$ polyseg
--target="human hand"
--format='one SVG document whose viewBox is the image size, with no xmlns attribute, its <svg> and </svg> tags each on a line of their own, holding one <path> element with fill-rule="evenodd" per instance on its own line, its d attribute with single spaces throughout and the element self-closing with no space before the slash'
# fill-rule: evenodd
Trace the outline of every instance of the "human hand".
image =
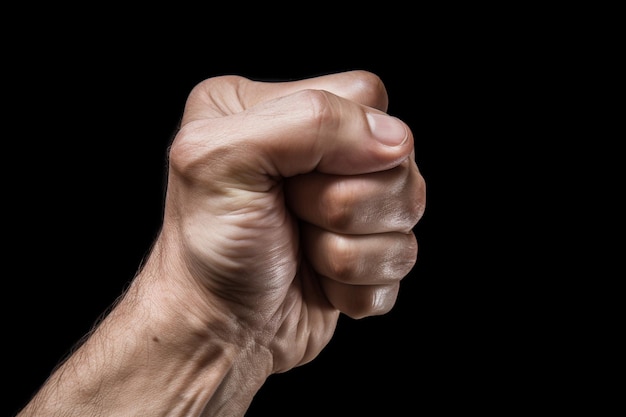
<svg viewBox="0 0 626 417">
<path fill-rule="evenodd" d="M 235 76 L 215 77 L 198 84 L 189 96 L 178 132 L 171 145 L 163 225 L 147 258 L 124 295 L 70 356 L 59 366 L 18 416 L 150 415 L 243 416 L 254 396 L 270 374 L 283 372 L 314 359 L 332 337 L 340 313 L 356 318 L 387 313 L 395 304 L 401 280 L 416 262 L 417 244 L 412 229 L 425 211 L 425 183 L 414 161 L 412 132 L 404 123 L 385 114 L 388 96 L 378 76 L 364 71 L 354 71 L 289 82 L 262 83 Z"/>
<path fill-rule="evenodd" d="M 183 270 L 197 288 L 193 315 L 217 310 L 237 319 L 242 330 L 272 353 L 272 372 L 281 372 L 312 360 L 331 339 L 340 312 L 354 318 L 387 313 L 394 305 L 401 280 L 416 262 L 417 244 L 412 229 L 424 212 L 425 184 L 414 161 L 412 131 L 402 122 L 385 114 L 388 102 L 386 90 L 377 76 L 360 70 L 291 82 L 263 83 L 234 76 L 216 77 L 200 83 L 189 96 L 179 130 L 170 148 L 170 168 L 162 239 L 175 243 L 165 247 L 177 248 L 175 269 Z"/>
</svg>

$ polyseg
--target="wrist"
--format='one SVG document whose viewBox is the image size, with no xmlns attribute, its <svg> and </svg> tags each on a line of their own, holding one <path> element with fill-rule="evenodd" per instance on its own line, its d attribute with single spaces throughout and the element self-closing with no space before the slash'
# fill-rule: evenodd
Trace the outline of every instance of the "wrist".
<svg viewBox="0 0 626 417">
<path fill-rule="evenodd" d="M 200 302 L 191 290 L 177 285 L 178 280 L 172 270 L 161 269 L 159 256 L 151 256 L 126 293 L 71 357 L 57 369 L 19 417 L 53 415 L 81 416 L 89 415 L 125 416 L 154 415 L 191 416 L 219 410 L 233 416 L 243 416 L 253 397 L 271 372 L 272 364 L 271 355 L 267 349 L 256 345 L 249 332 L 241 327 L 233 317 L 227 317 L 218 309 L 206 310 L 207 303 L 203 303 L 203 314 L 199 314 L 195 304 Z"/>
<path fill-rule="evenodd" d="M 197 414 L 188 410 L 196 410 L 213 415 L 212 410 L 223 412 L 229 409 L 229 415 L 244 415 L 254 395 L 272 372 L 272 356 L 270 351 L 255 340 L 255 335 L 234 316 L 229 315 L 226 309 L 219 309 L 217 300 L 211 301 L 210 294 L 190 276 L 184 276 L 184 269 L 175 267 L 181 264 L 158 248 L 161 241 L 157 241 L 153 254 L 134 281 L 123 302 L 127 302 L 136 311 L 122 312 L 121 322 L 131 317 L 139 321 L 136 325 L 146 333 L 137 339 L 152 351 L 142 353 L 143 358 L 151 357 L 150 361 L 157 375 L 147 375 L 148 381 L 160 381 L 157 386 L 170 385 L 170 400 L 165 402 L 165 409 L 170 410 L 181 408 L 191 415 Z M 137 392 L 150 392 L 144 388 Z M 187 404 L 182 404 L 181 399 L 186 400 Z M 143 316 L 136 309 L 143 311 Z"/>
</svg>

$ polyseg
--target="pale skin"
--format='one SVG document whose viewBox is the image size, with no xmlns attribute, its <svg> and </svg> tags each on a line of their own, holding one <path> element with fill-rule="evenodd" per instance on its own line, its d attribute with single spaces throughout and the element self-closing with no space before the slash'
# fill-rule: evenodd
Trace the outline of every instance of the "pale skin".
<svg viewBox="0 0 626 417">
<path fill-rule="evenodd" d="M 73 353 L 61 363 L 18 417 L 45 416 L 244 416 L 255 394 L 271 374 L 285 372 L 314 359 L 332 338 L 340 313 L 355 319 L 388 313 L 395 304 L 402 279 L 412 270 L 417 258 L 417 242 L 413 230 L 425 209 L 425 182 L 415 162 L 413 132 L 404 122 L 387 114 L 388 95 L 380 78 L 366 71 L 351 71 L 288 82 L 258 82 L 235 76 L 214 77 L 199 84 L 190 92 L 178 132 L 169 150 L 168 180 L 162 227 L 145 261 L 128 289 Z"/>
</svg>

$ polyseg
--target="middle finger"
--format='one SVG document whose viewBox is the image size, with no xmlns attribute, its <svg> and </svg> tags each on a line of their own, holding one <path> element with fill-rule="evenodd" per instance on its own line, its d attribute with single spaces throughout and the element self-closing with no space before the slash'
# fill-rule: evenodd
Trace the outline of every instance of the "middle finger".
<svg viewBox="0 0 626 417">
<path fill-rule="evenodd" d="M 285 197 L 287 205 L 298 218 L 326 230 L 346 234 L 365 234 L 395 232 L 409 233 L 424 212 L 425 184 L 414 162 L 408 159 L 396 167 L 385 171 L 359 175 L 345 176 L 326 174 L 315 172 L 288 178 L 285 185 Z"/>
</svg>

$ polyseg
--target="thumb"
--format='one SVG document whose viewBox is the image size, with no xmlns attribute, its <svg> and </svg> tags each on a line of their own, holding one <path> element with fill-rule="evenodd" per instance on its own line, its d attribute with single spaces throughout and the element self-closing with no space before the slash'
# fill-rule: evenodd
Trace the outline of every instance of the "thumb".
<svg viewBox="0 0 626 417">
<path fill-rule="evenodd" d="M 259 120 L 267 121 L 265 134 L 261 140 L 249 138 L 258 153 L 271 162 L 278 175 L 285 177 L 316 171 L 331 174 L 348 175 L 361 174 L 385 170 L 396 166 L 408 157 L 413 149 L 413 135 L 405 123 L 376 109 L 359 104 L 323 90 L 302 90 L 289 95 L 260 105 L 250 110 L 257 117 L 244 119 L 250 123 L 257 123 L 257 133 Z"/>
<path fill-rule="evenodd" d="M 381 111 L 344 98 L 324 90 L 305 89 L 271 100 L 262 102 L 241 112 L 226 116 L 193 121 L 183 125 L 170 150 L 178 156 L 186 155 L 183 165 L 201 166 L 227 170 L 230 177 L 253 179 L 249 174 L 261 173 L 271 177 L 288 177 L 315 171 L 331 174 L 349 175 L 369 173 L 389 169 L 399 164 L 411 155 L 413 148 L 413 135 L 404 122 Z"/>
</svg>

